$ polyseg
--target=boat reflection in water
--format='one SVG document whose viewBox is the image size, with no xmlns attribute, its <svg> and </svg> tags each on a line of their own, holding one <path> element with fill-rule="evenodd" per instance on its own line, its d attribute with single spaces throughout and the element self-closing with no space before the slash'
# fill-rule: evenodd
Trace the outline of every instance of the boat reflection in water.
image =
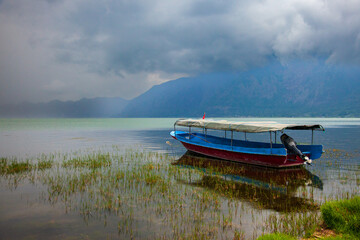
<svg viewBox="0 0 360 240">
<path fill-rule="evenodd" d="M 204 172 L 203 176 L 199 179 L 177 179 L 182 183 L 205 188 L 215 191 L 222 196 L 244 200 L 255 205 L 255 207 L 265 209 L 271 209 L 280 212 L 287 212 L 307 210 L 316 210 L 320 207 L 314 201 L 312 191 L 315 188 L 322 190 L 323 184 L 321 180 L 303 167 L 292 168 L 288 169 L 277 169 L 261 167 L 226 161 L 211 158 L 191 152 L 186 152 L 182 157 L 172 164 L 188 168 L 193 168 Z M 300 187 L 301 192 L 297 193 Z"/>
</svg>

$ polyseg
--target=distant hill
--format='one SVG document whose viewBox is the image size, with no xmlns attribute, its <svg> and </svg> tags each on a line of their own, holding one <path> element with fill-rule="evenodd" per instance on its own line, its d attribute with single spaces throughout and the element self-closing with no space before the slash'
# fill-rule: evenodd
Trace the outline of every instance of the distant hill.
<svg viewBox="0 0 360 240">
<path fill-rule="evenodd" d="M 285 65 L 277 63 L 244 72 L 232 73 L 221 73 L 205 74 L 193 77 L 176 79 L 153 87 L 143 94 L 131 100 L 125 100 L 121 98 L 105 98 L 83 99 L 76 101 L 53 101 L 46 103 L 24 103 L 16 105 L 6 105 L 0 106 L 0 117 L 135 117 L 201 117 L 205 111 L 208 117 L 336 117 L 360 117 L 360 67 L 336 66 L 314 61 L 312 62 L 295 62 Z"/>
<path fill-rule="evenodd" d="M 294 62 L 285 66 L 275 64 L 245 72 L 237 73 L 218 73 L 178 79 L 155 86 L 145 93 L 130 101 L 118 117 L 201 117 L 204 111 L 211 117 L 221 116 L 237 117 L 244 116 L 275 117 L 300 117 L 313 116 L 336 117 L 360 117 L 360 69 L 355 67 L 334 66 L 316 62 Z"/>
<path fill-rule="evenodd" d="M 0 106 L 0 116 L 3 117 L 56 117 L 60 118 L 65 117 L 69 118 L 102 117 L 114 117 L 119 114 L 128 102 L 127 100 L 120 98 L 101 98 L 87 99 L 85 98 L 78 101 L 67 101 L 65 102 L 56 100 L 46 103 L 24 103 L 13 105 L 6 105 Z"/>
</svg>

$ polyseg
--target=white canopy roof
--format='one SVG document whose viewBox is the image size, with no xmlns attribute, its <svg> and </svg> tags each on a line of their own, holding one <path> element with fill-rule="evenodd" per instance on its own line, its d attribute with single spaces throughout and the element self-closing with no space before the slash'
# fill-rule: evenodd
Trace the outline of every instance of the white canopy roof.
<svg viewBox="0 0 360 240">
<path fill-rule="evenodd" d="M 255 133 L 275 131 L 283 131 L 284 129 L 301 130 L 317 130 L 324 131 L 324 129 L 320 124 L 312 125 L 285 124 L 268 121 L 270 122 L 235 122 L 224 120 L 215 120 L 193 119 L 180 119 L 175 122 L 175 125 L 187 127 L 193 127 L 211 129 L 223 130 L 243 132 L 251 133 Z"/>
</svg>

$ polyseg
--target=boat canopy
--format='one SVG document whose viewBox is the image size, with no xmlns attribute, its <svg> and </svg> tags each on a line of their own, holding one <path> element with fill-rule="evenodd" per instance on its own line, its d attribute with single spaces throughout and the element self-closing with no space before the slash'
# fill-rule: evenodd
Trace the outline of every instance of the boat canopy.
<svg viewBox="0 0 360 240">
<path fill-rule="evenodd" d="M 270 122 L 236 122 L 224 120 L 216 120 L 194 119 L 180 119 L 175 122 L 175 126 L 194 127 L 200 128 L 221 130 L 234 131 L 252 133 L 269 132 L 282 131 L 286 129 L 295 130 L 313 130 L 324 131 L 324 127 L 318 124 L 313 125 L 285 124 L 274 122 L 268 121 Z"/>
</svg>

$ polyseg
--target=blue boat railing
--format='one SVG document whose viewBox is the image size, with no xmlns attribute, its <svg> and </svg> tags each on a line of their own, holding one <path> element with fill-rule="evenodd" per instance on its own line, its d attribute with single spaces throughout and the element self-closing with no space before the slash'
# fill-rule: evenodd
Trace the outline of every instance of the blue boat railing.
<svg viewBox="0 0 360 240">
<path fill-rule="evenodd" d="M 179 140 L 186 143 L 201 146 L 217 149 L 253 154 L 278 155 L 284 156 L 288 155 L 286 150 L 283 144 L 275 143 L 258 142 L 229 139 L 210 135 L 206 135 L 207 138 L 205 140 L 205 135 L 200 133 L 190 133 L 182 131 L 174 131 L 170 134 L 175 137 Z M 309 154 L 312 159 L 316 159 L 321 157 L 322 151 L 322 145 L 298 145 L 298 148 L 305 154 Z"/>
</svg>

